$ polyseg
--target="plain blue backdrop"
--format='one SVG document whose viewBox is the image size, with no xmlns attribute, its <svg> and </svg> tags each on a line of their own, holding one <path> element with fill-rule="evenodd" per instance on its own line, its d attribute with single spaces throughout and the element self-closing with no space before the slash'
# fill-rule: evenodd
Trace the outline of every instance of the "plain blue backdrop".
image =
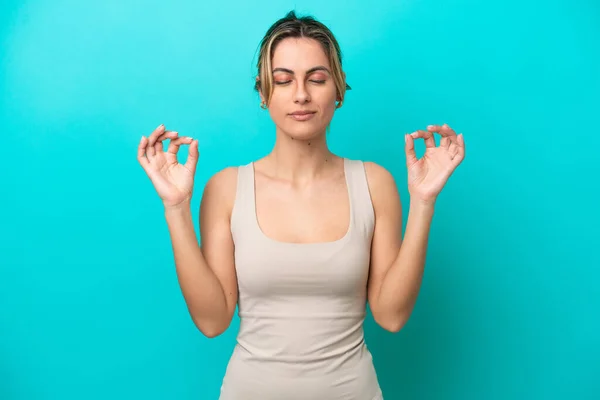
<svg viewBox="0 0 600 400">
<path fill-rule="evenodd" d="M 216 399 L 238 327 L 237 315 L 225 335 L 208 340 L 193 326 L 177 284 L 169 238 L 160 200 L 136 159 L 136 144 L 159 124 L 199 139 L 201 153 L 193 198 L 194 219 L 207 178 L 225 166 L 244 164 L 267 153 L 274 142 L 274 127 L 253 89 L 257 46 L 269 26 L 291 9 L 313 15 L 330 26 L 340 41 L 351 91 L 335 117 L 329 136 L 333 150 L 347 157 L 377 161 L 396 176 L 403 204 L 408 205 L 403 133 L 446 122 L 464 135 L 468 155 L 440 196 L 432 228 L 424 282 L 414 313 L 400 334 L 388 334 L 367 318 L 366 339 L 374 357 L 386 400 L 600 399 L 599 184 L 600 5 L 594 1 L 355 1 L 127 1 L 3 0 L 0 6 L 0 120 L 4 152 L 0 158 L 0 400 L 92 399 Z"/>
</svg>

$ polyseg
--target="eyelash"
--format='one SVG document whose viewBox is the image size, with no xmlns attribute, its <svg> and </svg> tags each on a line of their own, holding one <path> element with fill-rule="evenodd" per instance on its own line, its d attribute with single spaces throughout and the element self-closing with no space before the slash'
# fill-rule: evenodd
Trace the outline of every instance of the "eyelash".
<svg viewBox="0 0 600 400">
<path fill-rule="evenodd" d="M 274 81 L 275 85 L 283 85 L 291 82 L 291 80 L 287 81 L 281 82 Z M 324 84 L 325 82 L 325 80 L 310 80 L 310 82 L 313 82 L 317 84 Z"/>
</svg>

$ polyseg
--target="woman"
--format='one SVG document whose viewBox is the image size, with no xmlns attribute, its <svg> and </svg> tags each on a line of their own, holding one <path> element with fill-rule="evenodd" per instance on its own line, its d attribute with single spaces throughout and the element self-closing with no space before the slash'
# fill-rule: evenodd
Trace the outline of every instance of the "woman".
<svg viewBox="0 0 600 400">
<path fill-rule="evenodd" d="M 404 240 L 401 247 L 402 212 L 398 191 L 392 175 L 376 163 L 347 159 L 332 153 L 327 147 L 326 134 L 335 110 L 342 106 L 347 88 L 338 43 L 327 27 L 310 17 L 297 18 L 293 11 L 270 27 L 262 42 L 256 84 L 263 109 L 268 109 L 276 127 L 276 141 L 271 153 L 247 165 L 227 168 L 214 175 L 205 186 L 200 209 L 201 248 L 198 244 L 189 208 L 198 156 L 198 141 L 159 126 L 148 138 L 142 137 L 137 157 L 163 201 L 174 254 L 178 279 L 190 314 L 197 328 L 209 338 L 225 332 L 238 304 L 240 321 L 238 340 L 221 387 L 221 400 L 246 399 L 329 399 L 375 400 L 383 398 L 370 354 L 364 342 L 363 325 L 367 300 L 376 323 L 388 331 L 398 332 L 407 321 L 414 306 L 422 277 L 428 237 L 436 197 L 464 156 L 464 139 L 447 126 L 433 126 L 405 135 L 410 207 Z M 415 158 L 414 139 L 425 139 L 427 153 L 420 159 Z M 190 145 L 186 164 L 178 164 L 176 154 L 180 145 Z M 168 150 L 164 153 L 162 141 L 170 138 Z M 443 137 L 436 148 L 434 132 Z"/>
</svg>

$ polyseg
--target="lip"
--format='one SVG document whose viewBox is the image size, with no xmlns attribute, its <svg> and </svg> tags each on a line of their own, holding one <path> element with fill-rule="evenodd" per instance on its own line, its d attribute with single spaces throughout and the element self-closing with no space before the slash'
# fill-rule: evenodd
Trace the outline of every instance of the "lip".
<svg viewBox="0 0 600 400">
<path fill-rule="evenodd" d="M 296 111 L 290 114 L 293 115 L 303 115 L 316 113 L 313 111 Z"/>
<path fill-rule="evenodd" d="M 316 113 L 315 111 L 296 111 L 290 114 L 289 115 L 294 119 L 300 121 L 305 121 L 312 118 Z"/>
</svg>

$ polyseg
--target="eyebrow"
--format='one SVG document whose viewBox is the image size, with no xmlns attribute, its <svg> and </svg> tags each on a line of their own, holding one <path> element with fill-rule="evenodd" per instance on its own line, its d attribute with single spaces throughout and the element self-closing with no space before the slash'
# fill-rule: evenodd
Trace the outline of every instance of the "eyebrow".
<svg viewBox="0 0 600 400">
<path fill-rule="evenodd" d="M 306 75 L 316 71 L 324 71 L 331 75 L 331 73 L 328 68 L 327 68 L 323 66 L 316 66 L 306 71 Z M 273 73 L 278 72 L 283 72 L 288 73 L 293 75 L 294 71 L 291 70 L 286 68 L 275 68 L 274 70 L 273 68 Z"/>
</svg>

